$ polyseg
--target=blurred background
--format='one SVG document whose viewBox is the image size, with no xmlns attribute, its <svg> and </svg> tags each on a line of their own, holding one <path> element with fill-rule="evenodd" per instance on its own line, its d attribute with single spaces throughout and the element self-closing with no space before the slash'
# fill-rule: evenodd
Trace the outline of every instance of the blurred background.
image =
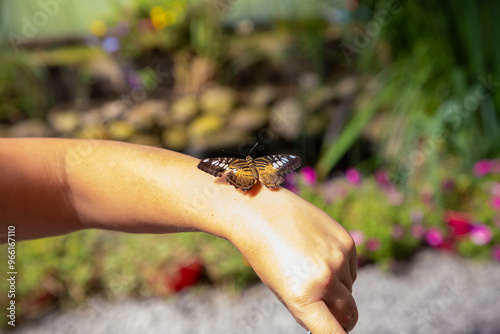
<svg viewBox="0 0 500 334">
<path fill-rule="evenodd" d="M 426 246 L 484 261 L 500 261 L 500 1 L 453 0 L 433 1 L 299 0 L 110 0 L 106 1 L 32 0 L 14 1 L 0 0 L 0 137 L 52 137 L 117 140 L 166 148 L 199 157 L 230 155 L 224 149 L 246 154 L 257 141 L 256 155 L 294 153 L 305 160 L 302 169 L 287 178 L 285 186 L 326 211 L 349 230 L 357 245 L 361 265 L 373 263 L 388 271 Z M 51 310 L 79 305 L 95 295 L 111 300 L 124 297 L 167 297 L 187 287 L 202 288 L 217 286 L 234 292 L 259 280 L 240 254 L 229 242 L 198 233 L 163 236 L 141 236 L 99 231 L 84 231 L 66 236 L 19 243 L 18 318 L 21 322 L 35 318 Z"/>
</svg>

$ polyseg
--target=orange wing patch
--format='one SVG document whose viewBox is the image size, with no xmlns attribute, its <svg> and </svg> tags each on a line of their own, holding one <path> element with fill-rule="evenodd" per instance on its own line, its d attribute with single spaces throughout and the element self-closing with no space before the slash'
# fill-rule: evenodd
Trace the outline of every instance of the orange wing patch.
<svg viewBox="0 0 500 334">
<path fill-rule="evenodd" d="M 247 191 L 251 189 L 258 180 L 268 188 L 273 189 L 279 186 L 284 180 L 284 176 L 290 173 L 301 165 L 301 158 L 291 155 L 270 155 L 254 159 L 248 157 L 244 159 L 229 158 L 225 157 L 219 158 L 209 158 L 199 161 L 198 168 L 203 171 L 217 177 L 223 176 L 225 172 L 229 171 L 226 176 L 225 181 L 237 188 Z"/>
</svg>

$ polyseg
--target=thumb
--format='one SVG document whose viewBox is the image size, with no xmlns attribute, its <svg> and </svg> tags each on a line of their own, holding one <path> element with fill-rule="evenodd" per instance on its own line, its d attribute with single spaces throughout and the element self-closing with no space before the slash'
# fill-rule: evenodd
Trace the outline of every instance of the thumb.
<svg viewBox="0 0 500 334">
<path fill-rule="evenodd" d="M 333 315 L 327 306 L 324 301 L 320 300 L 308 305 L 303 307 L 301 311 L 301 315 L 300 320 L 309 331 L 313 334 L 345 334 L 347 333 Z"/>
</svg>

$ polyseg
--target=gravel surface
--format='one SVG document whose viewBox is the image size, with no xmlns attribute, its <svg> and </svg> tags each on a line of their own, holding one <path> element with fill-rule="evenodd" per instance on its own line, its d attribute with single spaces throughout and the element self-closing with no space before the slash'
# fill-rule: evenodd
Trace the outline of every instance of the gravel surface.
<svg viewBox="0 0 500 334">
<path fill-rule="evenodd" d="M 453 256 L 425 250 L 396 274 L 385 273 L 372 266 L 362 268 L 353 289 L 360 313 L 360 319 L 353 333 L 357 334 L 376 333 L 401 333 L 500 334 L 500 265 L 492 263 L 482 265 Z M 111 304 L 98 300 L 93 300 L 81 310 L 54 313 L 35 322 L 24 325 L 11 333 L 26 333 L 30 334 L 53 333 L 126 333 L 230 333 L 303 334 L 308 333 L 301 328 L 265 286 L 258 285 L 247 290 L 242 295 L 234 296 L 215 290 L 201 293 L 193 292 L 184 293 L 169 301 L 155 299 L 145 300 L 132 300 Z"/>
</svg>

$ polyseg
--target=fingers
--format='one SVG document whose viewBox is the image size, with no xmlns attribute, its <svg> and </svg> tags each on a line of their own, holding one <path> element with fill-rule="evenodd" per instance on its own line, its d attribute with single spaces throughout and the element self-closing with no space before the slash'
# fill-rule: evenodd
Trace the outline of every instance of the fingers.
<svg viewBox="0 0 500 334">
<path fill-rule="evenodd" d="M 318 301 L 304 307 L 300 312 L 301 314 L 300 319 L 303 325 L 310 331 L 315 334 L 345 334 L 346 332 L 332 314 L 327 306 L 324 301 Z"/>
<path fill-rule="evenodd" d="M 353 329 L 357 322 L 358 318 L 358 312 L 357 308 L 356 303 L 352 295 L 350 290 L 341 282 L 337 282 L 335 287 L 329 290 L 328 294 L 324 298 L 326 304 L 330 312 L 342 326 L 344 329 L 349 330 Z"/>
</svg>

